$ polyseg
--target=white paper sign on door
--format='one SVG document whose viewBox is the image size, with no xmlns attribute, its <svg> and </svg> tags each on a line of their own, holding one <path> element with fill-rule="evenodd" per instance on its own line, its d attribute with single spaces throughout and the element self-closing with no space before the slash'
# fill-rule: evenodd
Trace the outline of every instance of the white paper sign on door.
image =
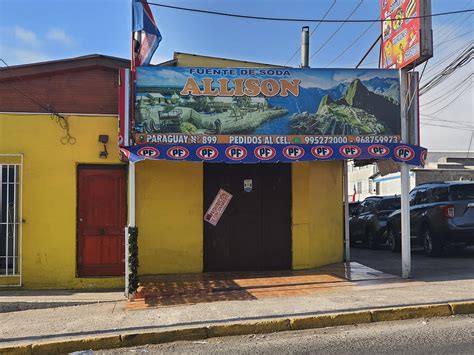
<svg viewBox="0 0 474 355">
<path fill-rule="evenodd" d="M 222 189 L 220 189 L 211 205 L 204 216 L 204 220 L 213 225 L 216 226 L 225 210 L 233 196 L 233 195 Z"/>
</svg>

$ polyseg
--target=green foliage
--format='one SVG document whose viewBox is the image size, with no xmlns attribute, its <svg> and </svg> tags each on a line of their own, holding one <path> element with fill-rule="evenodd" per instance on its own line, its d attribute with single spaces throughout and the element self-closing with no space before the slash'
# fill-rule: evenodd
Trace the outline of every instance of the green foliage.
<svg viewBox="0 0 474 355">
<path fill-rule="evenodd" d="M 196 126 L 189 122 L 183 122 L 181 125 L 181 132 L 187 134 L 194 134 L 198 131 L 197 130 Z"/>
<path fill-rule="evenodd" d="M 129 267 L 128 282 L 129 280 L 128 287 L 128 291 L 130 295 L 138 289 L 138 269 L 139 265 L 138 254 L 138 227 L 129 227 L 128 229 L 129 237 L 128 235 L 129 243 L 129 254 L 128 263 Z"/>
<path fill-rule="evenodd" d="M 361 88 L 362 84 L 360 80 L 358 79 L 357 79 L 353 81 L 347 89 L 347 90 L 344 97 L 347 103 L 352 106 L 354 98 L 356 95 L 357 90 Z"/>
<path fill-rule="evenodd" d="M 328 94 L 324 96 L 323 97 L 320 102 L 317 112 L 317 113 L 321 113 L 324 107 L 328 105 L 333 102 L 333 101 L 329 95 Z"/>
</svg>

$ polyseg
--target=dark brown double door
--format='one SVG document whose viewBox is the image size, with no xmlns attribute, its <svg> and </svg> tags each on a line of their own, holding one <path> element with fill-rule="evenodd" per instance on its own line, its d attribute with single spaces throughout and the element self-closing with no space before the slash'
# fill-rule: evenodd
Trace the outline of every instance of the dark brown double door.
<svg viewBox="0 0 474 355">
<path fill-rule="evenodd" d="M 282 270 L 291 268 L 291 164 L 265 164 L 204 164 L 204 210 L 206 211 L 221 188 L 234 196 L 216 226 L 204 222 L 204 265 L 205 271 Z"/>
</svg>

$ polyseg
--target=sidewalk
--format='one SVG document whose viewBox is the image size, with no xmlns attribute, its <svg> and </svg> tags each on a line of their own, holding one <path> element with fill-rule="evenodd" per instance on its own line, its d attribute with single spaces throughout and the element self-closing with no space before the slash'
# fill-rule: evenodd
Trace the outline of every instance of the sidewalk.
<svg viewBox="0 0 474 355">
<path fill-rule="evenodd" d="M 374 282 L 374 280 L 345 282 L 343 287 L 323 287 L 323 291 L 294 296 L 264 297 L 259 299 L 219 301 L 141 309 L 137 310 L 129 308 L 121 292 L 94 293 L 36 292 L 18 291 L 14 292 L 0 291 L 0 302 L 27 302 L 33 299 L 52 303 L 56 302 L 61 303 L 61 307 L 34 309 L 15 312 L 0 313 L 0 348 L 16 345 L 104 336 L 205 327 L 214 325 L 252 323 L 267 320 L 278 320 L 299 317 L 307 317 L 337 312 L 350 312 L 413 305 L 420 305 L 468 301 L 474 301 L 474 280 L 457 280 L 437 282 L 415 281 L 405 281 L 395 277 L 387 277 L 385 282 Z M 82 303 L 75 306 L 75 302 Z"/>
</svg>

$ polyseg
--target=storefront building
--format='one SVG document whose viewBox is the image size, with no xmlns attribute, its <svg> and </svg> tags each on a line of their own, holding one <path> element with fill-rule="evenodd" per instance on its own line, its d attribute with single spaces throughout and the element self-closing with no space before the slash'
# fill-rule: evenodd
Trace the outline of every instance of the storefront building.
<svg viewBox="0 0 474 355">
<path fill-rule="evenodd" d="M 13 67 L 0 71 L 0 145 L 2 173 L 2 216 L 1 285 L 20 285 L 26 288 L 97 288 L 122 287 L 124 282 L 124 237 L 123 228 L 126 224 L 127 196 L 127 165 L 120 161 L 117 141 L 118 69 L 129 65 L 126 60 L 101 56 L 89 56 L 74 59 Z M 136 165 L 136 212 L 139 229 L 139 274 L 184 273 L 198 273 L 208 271 L 303 269 L 340 261 L 343 255 L 342 161 L 276 164 L 208 164 L 192 162 L 146 161 Z M 222 185 L 234 193 L 233 204 L 216 229 L 204 224 L 203 216 L 217 190 Z M 172 66 L 255 67 L 262 64 L 177 53 L 174 59 L 164 64 Z M 251 178 L 253 194 L 245 193 L 241 184 Z"/>
<path fill-rule="evenodd" d="M 117 136 L 118 80 L 119 68 L 128 67 L 130 61 L 97 55 L 36 64 L 16 66 L 0 70 L 0 153 L 1 179 L 0 282 L 1 287 L 12 285 L 31 289 L 40 288 L 109 288 L 123 286 L 123 225 L 112 231 L 111 217 L 99 215 L 113 204 L 107 201 L 110 197 L 119 207 L 121 216 L 114 221 L 121 224 L 126 223 L 126 165 L 119 160 Z M 119 198 L 109 191 L 108 196 L 99 196 L 97 191 L 84 186 L 93 172 L 105 187 L 104 180 L 108 179 L 120 183 L 116 176 L 124 177 Z M 81 208 L 90 210 L 98 219 L 110 218 L 106 226 L 98 225 L 92 236 L 80 225 Z M 99 136 L 108 137 L 107 143 L 99 143 Z"/>
<path fill-rule="evenodd" d="M 0 164 L 1 168 L 0 259 L 0 285 L 30 288 L 107 288 L 124 287 L 127 254 L 125 226 L 130 224 L 131 199 L 129 164 L 123 161 L 123 130 L 119 133 L 119 111 L 123 109 L 123 88 L 126 84 L 118 72 L 130 66 L 127 60 L 96 55 L 64 60 L 12 67 L 0 70 Z M 195 161 L 146 160 L 134 162 L 134 204 L 135 224 L 138 228 L 138 275 L 193 273 L 217 271 L 252 271 L 306 269 L 343 261 L 344 248 L 343 159 L 325 161 L 324 157 L 310 161 L 259 163 L 206 163 Z M 169 76 L 174 77 L 173 67 L 222 68 L 273 67 L 265 64 L 178 53 L 173 59 L 160 65 L 170 67 Z M 363 150 L 349 146 L 358 154 L 387 156 L 390 151 L 401 163 L 409 152 L 411 159 L 421 160 L 421 152 L 405 146 L 385 145 L 360 146 Z M 232 200 L 216 225 L 205 221 L 207 211 L 221 189 L 232 195 Z M 180 97 L 170 92 L 142 96 L 143 104 L 176 106 Z M 265 100 L 257 98 L 246 103 L 251 107 L 247 112 L 265 112 L 269 109 Z M 356 80 L 348 90 L 353 104 L 362 82 Z M 228 110 L 228 99 L 215 100 L 214 110 Z M 172 120 L 173 109 L 167 108 L 166 118 Z M 329 106 L 333 102 L 327 97 L 324 102 Z"/>
<path fill-rule="evenodd" d="M 343 165 L 341 161 L 315 162 L 239 164 L 157 161 L 136 162 L 136 222 L 139 232 L 139 274 L 186 273 L 213 271 L 305 269 L 342 261 L 343 257 L 343 230 L 342 177 Z M 192 67 L 257 67 L 263 64 L 177 53 L 169 65 Z M 202 219 L 220 188 L 233 194 L 232 201 L 217 225 L 213 226 Z M 251 181 L 252 192 L 245 192 L 244 181 Z"/>
</svg>

